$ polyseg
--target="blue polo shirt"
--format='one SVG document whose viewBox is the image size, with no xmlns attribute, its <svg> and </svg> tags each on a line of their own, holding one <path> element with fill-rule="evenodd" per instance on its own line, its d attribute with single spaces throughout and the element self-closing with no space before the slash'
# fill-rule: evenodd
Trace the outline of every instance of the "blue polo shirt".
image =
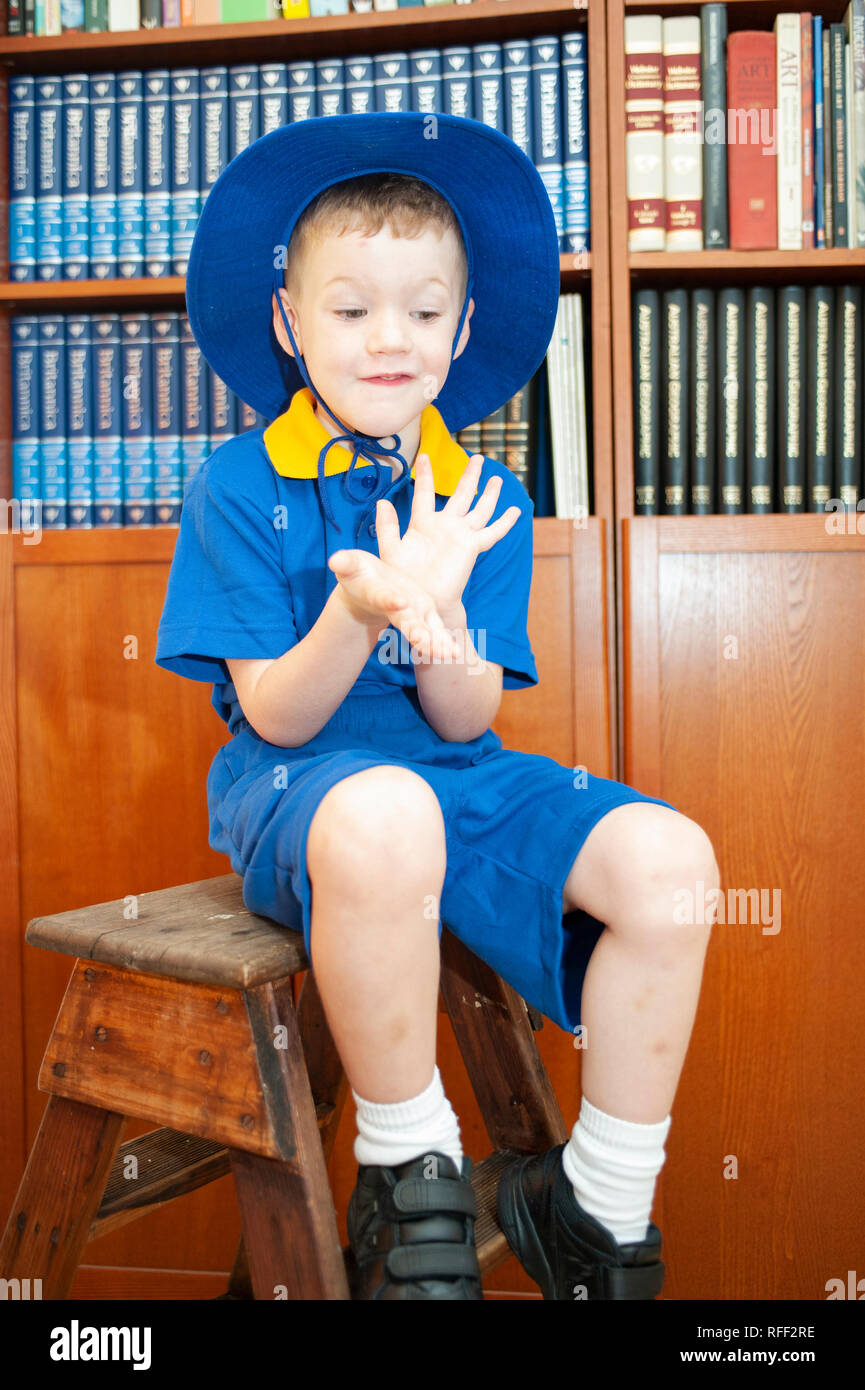
<svg viewBox="0 0 865 1390">
<path fill-rule="evenodd" d="M 213 683 L 212 704 L 233 735 L 243 715 L 225 659 L 280 657 L 311 631 L 337 581 L 325 562 L 336 549 L 363 549 L 378 555 L 374 524 L 376 497 L 388 495 L 397 512 L 401 535 L 409 525 L 415 470 L 393 481 L 390 462 L 376 464 L 359 457 L 352 469 L 352 451 L 336 443 L 327 450 L 322 487 L 317 483 L 319 453 L 331 437 L 314 413 L 312 392 L 304 387 L 294 394 L 289 408 L 268 427 L 244 433 L 219 446 L 193 478 L 186 493 L 157 638 L 155 664 L 191 679 Z M 538 676 L 526 629 L 533 556 L 533 503 L 515 475 L 500 462 L 486 458 L 478 485 L 478 496 L 493 475 L 503 482 L 491 522 L 516 504 L 522 513 L 506 535 L 478 556 L 462 597 L 469 632 L 481 657 L 503 666 L 503 688 L 516 689 L 537 684 Z M 384 629 L 349 695 L 375 694 L 417 684 L 407 641 L 393 626 Z M 430 403 L 422 413 L 419 451 L 430 455 L 438 510 L 447 504 L 470 456 L 452 439 L 437 408 Z"/>
</svg>

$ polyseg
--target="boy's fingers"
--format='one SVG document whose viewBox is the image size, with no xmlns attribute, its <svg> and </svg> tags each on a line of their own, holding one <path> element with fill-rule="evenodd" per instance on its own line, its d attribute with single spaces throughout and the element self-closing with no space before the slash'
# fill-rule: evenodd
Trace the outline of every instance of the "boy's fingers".
<svg viewBox="0 0 865 1390">
<path fill-rule="evenodd" d="M 520 507 L 512 506 L 502 516 L 478 533 L 477 542 L 478 552 L 486 551 L 509 531 L 521 515 Z"/>
<path fill-rule="evenodd" d="M 498 474 L 490 480 L 474 506 L 467 514 L 468 521 L 475 529 L 480 530 L 489 520 L 498 502 L 501 493 L 502 479 Z"/>
<path fill-rule="evenodd" d="M 416 514 L 418 518 L 430 514 L 435 508 L 435 493 L 434 478 L 429 457 L 426 453 L 418 453 L 415 465 L 415 473 L 414 494 L 412 504 L 412 516 Z"/>
<path fill-rule="evenodd" d="M 389 550 L 391 546 L 400 540 L 400 536 L 398 515 L 393 505 L 386 498 L 380 498 L 376 505 L 376 535 L 380 555 L 384 557 L 385 550 Z"/>
<path fill-rule="evenodd" d="M 478 481 L 484 464 L 484 455 L 473 453 L 444 509 L 463 514 L 468 511 L 477 490 Z"/>
</svg>

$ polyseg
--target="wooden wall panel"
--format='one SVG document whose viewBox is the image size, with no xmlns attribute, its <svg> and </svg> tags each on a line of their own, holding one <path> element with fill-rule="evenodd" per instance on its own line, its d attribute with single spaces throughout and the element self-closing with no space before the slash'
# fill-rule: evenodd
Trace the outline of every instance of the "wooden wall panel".
<svg viewBox="0 0 865 1390">
<path fill-rule="evenodd" d="M 674 1103 L 666 1163 L 658 1183 L 655 1217 L 664 1235 L 669 1274 L 664 1297 L 687 1299 L 826 1299 L 826 1280 L 860 1269 L 865 1207 L 861 1178 L 865 1118 L 862 1107 L 862 1036 L 865 1029 L 865 855 L 865 630 L 865 535 L 829 536 L 822 516 L 625 519 L 626 780 L 668 800 L 704 827 L 714 844 L 721 871 L 725 921 L 713 927 L 692 1040 Z M 765 893 L 748 908 L 736 889 Z M 723 1176 L 733 1158 L 739 1176 Z"/>
</svg>

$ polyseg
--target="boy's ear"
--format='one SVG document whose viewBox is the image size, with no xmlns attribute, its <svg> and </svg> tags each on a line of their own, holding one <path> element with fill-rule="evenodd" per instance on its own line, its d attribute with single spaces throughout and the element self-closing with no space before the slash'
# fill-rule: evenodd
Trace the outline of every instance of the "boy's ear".
<svg viewBox="0 0 865 1390">
<path fill-rule="evenodd" d="M 469 321 L 475 308 L 475 303 L 472 297 L 469 302 L 464 323 L 461 332 L 457 347 L 454 353 L 454 361 L 462 353 L 469 339 L 470 333 L 470 326 Z M 292 323 L 292 330 L 294 333 L 294 327 Z"/>
<path fill-rule="evenodd" d="M 277 294 L 275 290 L 272 295 L 273 323 L 274 331 L 278 341 L 288 355 L 294 357 L 295 353 L 285 327 L 277 298 Z M 287 290 L 281 288 L 279 294 L 299 350 L 303 351 L 297 316 L 289 300 Z"/>
</svg>

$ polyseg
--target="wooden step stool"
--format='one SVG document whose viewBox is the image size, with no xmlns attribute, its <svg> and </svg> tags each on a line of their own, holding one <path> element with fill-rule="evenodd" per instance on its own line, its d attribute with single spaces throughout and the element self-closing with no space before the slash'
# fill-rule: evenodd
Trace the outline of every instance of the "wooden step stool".
<svg viewBox="0 0 865 1390">
<path fill-rule="evenodd" d="M 139 896 L 136 919 L 127 920 L 128 898 L 30 920 L 25 939 L 31 945 L 78 956 L 43 1059 L 37 1085 L 50 1096 L 0 1247 L 0 1277 L 41 1278 L 44 1299 L 66 1299 L 86 1243 L 231 1171 L 234 1177 L 243 1231 L 226 1298 L 348 1299 L 349 1292 L 327 1167 L 349 1085 L 327 1024 L 301 934 L 252 913 L 243 905 L 241 877 L 233 873 Z M 442 933 L 441 991 L 494 1151 L 473 1169 L 478 1208 L 476 1239 L 481 1272 L 496 1268 L 510 1253 L 494 1214 L 498 1179 L 507 1163 L 520 1152 L 540 1152 L 567 1138 L 566 1126 L 532 1033 L 542 1022 L 517 993 L 445 928 Z M 162 1128 L 121 1144 L 126 1117 L 153 1120 Z M 292 976 L 306 970 L 297 1009 L 293 1003 Z"/>
</svg>

